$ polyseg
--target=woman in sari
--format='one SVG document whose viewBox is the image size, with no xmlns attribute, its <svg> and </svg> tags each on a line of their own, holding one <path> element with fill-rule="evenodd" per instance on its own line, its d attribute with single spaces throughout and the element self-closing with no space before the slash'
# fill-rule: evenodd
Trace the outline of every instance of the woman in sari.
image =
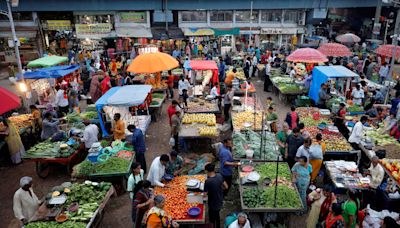
<svg viewBox="0 0 400 228">
<path fill-rule="evenodd" d="M 335 203 L 333 204 L 332 205 L 332 209 L 329 213 L 325 221 L 325 227 L 328 228 L 344 228 L 345 226 L 344 217 L 343 219 L 342 213 L 342 209 L 340 205 L 341 204 Z"/>
<path fill-rule="evenodd" d="M 325 220 L 328 214 L 333 203 L 336 203 L 336 197 L 334 193 L 332 191 L 332 187 L 329 185 L 325 185 L 322 192 L 318 189 L 312 192 L 308 195 L 309 200 L 312 202 L 310 212 L 306 221 L 307 223 L 307 228 L 315 228 L 318 222 L 326 221 Z"/>
<path fill-rule="evenodd" d="M 164 196 L 160 195 L 158 195 L 154 197 L 154 203 L 155 205 L 147 212 L 146 227 L 149 228 L 162 228 L 179 227 L 179 226 L 176 222 L 172 221 L 172 219 L 163 208 L 165 204 L 165 200 Z"/>
<path fill-rule="evenodd" d="M 311 180 L 313 182 L 317 176 L 319 172 L 322 165 L 323 159 L 323 155 L 326 149 L 326 145 L 325 144 L 322 140 L 322 134 L 318 133 L 316 136 L 316 140 L 314 144 L 310 146 L 310 161 L 309 161 L 312 167 Z"/>
<path fill-rule="evenodd" d="M 7 119 L 8 120 L 2 120 L 5 127 L 4 131 L 0 132 L 0 134 L 1 134 L 5 135 L 5 140 L 7 144 L 10 155 L 12 162 L 12 163 L 16 165 L 21 163 L 22 161 L 22 157 L 25 152 L 25 149 L 23 144 L 22 143 L 21 138 L 17 129 L 12 123 L 12 122 Z"/>
<path fill-rule="evenodd" d="M 99 79 L 99 75 L 95 74 L 97 75 L 93 75 L 92 78 L 90 86 L 89 94 L 90 94 L 92 102 L 95 103 L 102 95 L 102 88 Z"/>
<path fill-rule="evenodd" d="M 133 203 L 132 212 L 132 218 L 134 223 L 134 227 L 139 228 L 140 228 L 142 223 L 143 217 L 145 213 L 152 205 L 154 201 L 154 200 L 151 189 L 150 190 L 151 184 L 151 182 L 147 180 L 143 180 L 141 183 L 141 186 L 135 196 L 132 202 Z M 139 182 L 138 184 L 137 188 L 138 186 L 139 188 Z"/>
<path fill-rule="evenodd" d="M 307 189 L 310 183 L 310 175 L 312 171 L 312 167 L 309 163 L 308 165 L 308 158 L 304 156 L 300 156 L 297 161 L 292 168 L 293 178 L 293 183 L 295 183 L 299 191 L 300 196 L 303 204 L 303 208 L 306 209 L 307 207 L 306 201 L 307 193 Z"/>
<path fill-rule="evenodd" d="M 107 73 L 104 78 L 101 82 L 101 90 L 102 94 L 104 94 L 112 87 L 111 84 L 111 79 L 109 75 Z"/>
<path fill-rule="evenodd" d="M 276 137 L 277 143 L 279 146 L 279 150 L 281 155 L 283 156 L 285 155 L 286 145 L 286 140 L 289 134 L 289 127 L 287 123 L 285 122 L 283 122 L 282 126 L 282 130 L 277 133 Z"/>
</svg>

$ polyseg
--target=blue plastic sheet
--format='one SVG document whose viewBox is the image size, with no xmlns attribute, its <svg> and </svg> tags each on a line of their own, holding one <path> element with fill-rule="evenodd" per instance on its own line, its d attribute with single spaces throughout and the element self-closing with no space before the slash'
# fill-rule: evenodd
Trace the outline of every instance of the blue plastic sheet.
<svg viewBox="0 0 400 228">
<path fill-rule="evenodd" d="M 33 79 L 54 78 L 58 78 L 63 77 L 79 69 L 81 67 L 78 65 L 67 65 L 63 66 L 56 66 L 44 68 L 41 68 L 31 72 L 25 72 L 24 74 L 24 78 L 27 79 Z M 21 75 L 17 75 L 17 80 L 21 80 Z"/>
</svg>

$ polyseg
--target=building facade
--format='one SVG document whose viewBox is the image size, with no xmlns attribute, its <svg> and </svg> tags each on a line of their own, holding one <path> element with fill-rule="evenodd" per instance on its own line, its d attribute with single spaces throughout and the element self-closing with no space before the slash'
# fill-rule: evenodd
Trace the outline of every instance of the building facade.
<svg viewBox="0 0 400 228">
<path fill-rule="evenodd" d="M 242 50 L 248 45 L 252 45 L 267 48 L 303 43 L 304 37 L 315 34 L 319 28 L 324 25 L 333 9 L 369 9 L 373 10 L 377 4 L 376 0 L 265 0 L 242 1 L 238 0 L 223 0 L 219 1 L 203 0 L 193 1 L 167 0 L 121 0 L 117 1 L 101 0 L 84 1 L 78 0 L 39 0 L 26 0 L 18 2 L 20 6 L 13 8 L 17 36 L 21 42 L 22 53 L 27 60 L 37 57 L 49 50 L 59 50 L 63 51 L 72 47 L 92 49 L 105 45 L 117 49 L 126 50 L 130 48 L 125 43 L 145 44 L 150 43 L 156 43 L 171 47 L 179 42 L 174 40 L 188 39 L 194 41 L 213 41 L 217 42 L 222 51 L 233 51 Z M 12 52 L 7 42 L 12 38 L 7 17 L 1 16 L 0 24 L 0 61 L 12 61 Z M 0 9 L 6 10 L 5 1 L 0 1 Z M 371 19 L 374 15 L 365 14 L 365 18 Z"/>
</svg>

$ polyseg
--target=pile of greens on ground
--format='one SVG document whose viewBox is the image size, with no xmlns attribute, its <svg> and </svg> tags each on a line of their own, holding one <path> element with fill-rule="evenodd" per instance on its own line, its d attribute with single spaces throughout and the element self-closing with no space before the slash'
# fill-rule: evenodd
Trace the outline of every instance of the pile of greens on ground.
<svg viewBox="0 0 400 228">
<path fill-rule="evenodd" d="M 249 149 L 254 151 L 253 158 L 256 158 L 268 160 L 276 160 L 278 155 L 277 145 L 274 134 L 270 132 L 265 133 L 261 151 L 260 152 L 261 142 L 261 135 L 258 133 L 250 130 L 243 132 L 233 132 L 233 148 L 234 156 L 242 158 L 246 156 L 246 150 Z"/>
<path fill-rule="evenodd" d="M 90 161 L 86 160 L 77 165 L 77 173 L 80 175 L 87 176 L 91 174 L 99 174 L 120 173 L 124 173 L 128 171 L 129 167 L 131 161 L 123 158 L 116 157 L 112 157 L 103 162 L 93 163 Z"/>
<path fill-rule="evenodd" d="M 245 188 L 243 192 L 243 202 L 247 207 L 252 208 L 275 208 L 275 187 L 271 186 L 264 189 L 254 188 Z M 301 202 L 296 189 L 288 186 L 282 185 L 278 185 L 277 190 L 277 199 L 276 208 L 301 208 Z"/>
</svg>

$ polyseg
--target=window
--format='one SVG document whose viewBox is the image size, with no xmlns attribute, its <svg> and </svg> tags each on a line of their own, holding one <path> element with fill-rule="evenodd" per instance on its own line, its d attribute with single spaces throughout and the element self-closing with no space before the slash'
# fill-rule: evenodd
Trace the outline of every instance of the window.
<svg viewBox="0 0 400 228">
<path fill-rule="evenodd" d="M 14 22 L 15 21 L 33 21 L 32 12 L 13 12 L 12 14 Z M 0 14 L 0 21 L 9 21 L 9 19 L 6 15 Z"/>
<path fill-rule="evenodd" d="M 284 13 L 284 21 L 287 22 L 291 22 L 295 23 L 299 20 L 300 12 L 296 10 L 286 10 Z"/>
<path fill-rule="evenodd" d="M 261 13 L 261 21 L 264 22 L 281 22 L 282 16 L 282 10 L 263 10 Z"/>
<path fill-rule="evenodd" d="M 210 18 L 211 22 L 232 22 L 233 20 L 233 12 L 231 11 L 211 11 L 210 14 Z"/>
<path fill-rule="evenodd" d="M 181 17 L 183 22 L 207 22 L 207 15 L 206 11 L 182 11 L 181 13 Z"/>
<path fill-rule="evenodd" d="M 239 22 L 250 22 L 250 15 L 251 11 L 236 11 L 236 21 Z M 252 13 L 252 22 L 258 23 L 258 10 L 253 10 Z"/>
</svg>

